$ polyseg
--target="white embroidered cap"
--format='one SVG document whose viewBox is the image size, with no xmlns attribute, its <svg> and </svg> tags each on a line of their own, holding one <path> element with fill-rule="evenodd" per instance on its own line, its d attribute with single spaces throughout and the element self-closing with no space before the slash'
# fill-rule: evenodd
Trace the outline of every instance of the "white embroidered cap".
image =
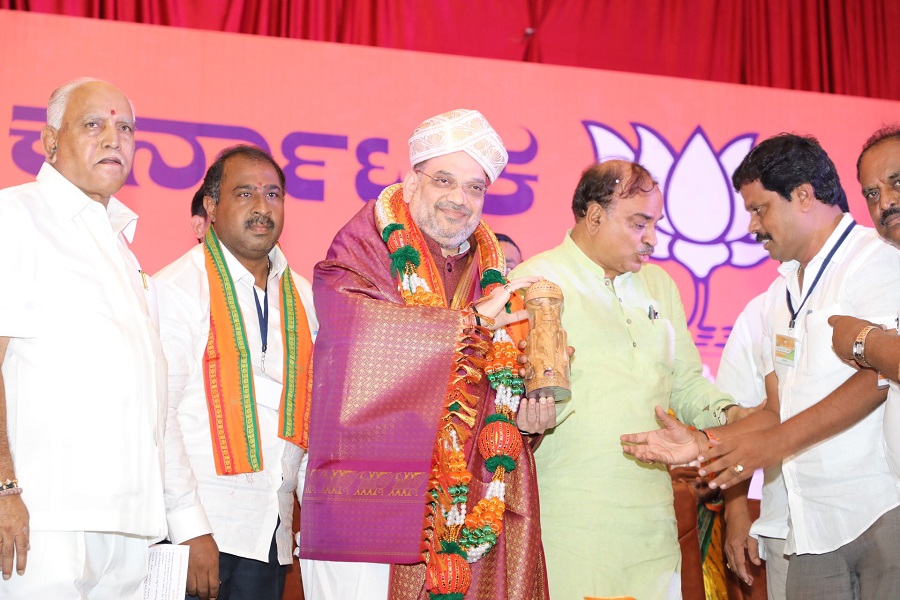
<svg viewBox="0 0 900 600">
<path fill-rule="evenodd" d="M 469 109 L 455 109 L 428 119 L 416 128 L 409 140 L 410 152 L 410 164 L 414 166 L 426 160 L 458 151 L 463 151 L 479 163 L 485 171 L 491 182 L 496 181 L 508 161 L 508 154 L 499 136 L 480 112 Z"/>
</svg>

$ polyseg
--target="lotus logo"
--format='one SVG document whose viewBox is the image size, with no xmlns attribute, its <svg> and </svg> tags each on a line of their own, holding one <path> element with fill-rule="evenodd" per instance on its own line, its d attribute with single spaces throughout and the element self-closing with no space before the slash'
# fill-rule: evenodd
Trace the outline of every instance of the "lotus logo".
<svg viewBox="0 0 900 600">
<path fill-rule="evenodd" d="M 597 122 L 583 121 L 592 142 L 596 161 L 618 158 L 641 163 L 659 181 L 664 200 L 664 220 L 659 223 L 657 231 L 658 244 L 653 256 L 657 259 L 672 259 L 686 267 L 692 275 L 697 298 L 687 323 L 702 330 L 715 329 L 704 325 L 709 294 L 709 278 L 714 269 L 724 265 L 740 268 L 749 268 L 757 265 L 769 256 L 766 250 L 750 236 L 747 229 L 750 218 L 739 195 L 731 186 L 731 175 L 753 146 L 757 134 L 744 134 L 731 140 L 718 153 L 713 149 L 703 129 L 698 126 L 680 152 L 676 151 L 663 137 L 649 127 L 631 123 L 639 141 L 635 149 L 613 129 Z"/>
</svg>

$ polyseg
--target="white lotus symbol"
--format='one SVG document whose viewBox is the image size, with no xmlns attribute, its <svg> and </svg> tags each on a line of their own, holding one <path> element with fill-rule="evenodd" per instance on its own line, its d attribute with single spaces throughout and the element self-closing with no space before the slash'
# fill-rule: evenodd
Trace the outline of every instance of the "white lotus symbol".
<svg viewBox="0 0 900 600">
<path fill-rule="evenodd" d="M 583 121 L 593 144 L 597 161 L 618 158 L 641 163 L 659 182 L 664 198 L 664 219 L 659 223 L 657 231 L 658 243 L 653 256 L 657 259 L 673 259 L 687 268 L 692 274 L 697 298 L 688 322 L 702 329 L 712 329 L 703 325 L 707 307 L 709 277 L 713 270 L 724 265 L 741 268 L 751 268 L 768 257 L 768 253 L 748 232 L 749 216 L 738 193 L 731 187 L 731 175 L 753 146 L 758 134 L 744 134 L 729 141 L 718 153 L 714 151 L 703 129 L 698 125 L 679 154 L 663 137 L 647 126 L 631 123 L 639 140 L 636 149 L 613 129 L 594 121 Z"/>
</svg>

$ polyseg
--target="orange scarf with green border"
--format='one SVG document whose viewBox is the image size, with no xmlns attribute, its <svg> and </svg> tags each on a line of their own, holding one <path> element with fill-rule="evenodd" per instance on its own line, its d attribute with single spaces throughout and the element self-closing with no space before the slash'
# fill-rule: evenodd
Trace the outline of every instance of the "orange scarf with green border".
<svg viewBox="0 0 900 600">
<path fill-rule="evenodd" d="M 209 227 L 204 242 L 205 263 L 210 293 L 210 330 L 203 361 L 204 378 L 214 456 L 217 473 L 223 475 L 257 472 L 264 468 L 260 443 L 250 351 L 234 284 L 214 228 Z M 280 288 L 281 328 L 284 348 L 283 389 L 279 414 L 279 437 L 308 449 L 308 427 L 311 391 L 312 341 L 304 308 L 292 279 L 290 268 L 286 267 L 282 275 Z"/>
</svg>

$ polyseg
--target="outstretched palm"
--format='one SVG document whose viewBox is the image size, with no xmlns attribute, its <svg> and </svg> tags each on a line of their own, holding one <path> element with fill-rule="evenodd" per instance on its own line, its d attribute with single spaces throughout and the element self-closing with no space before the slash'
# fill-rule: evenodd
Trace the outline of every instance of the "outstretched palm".
<svg viewBox="0 0 900 600">
<path fill-rule="evenodd" d="M 706 438 L 703 434 L 688 427 L 664 411 L 661 407 L 656 406 L 656 415 L 662 424 L 663 428 L 648 432 L 632 434 L 626 434 L 620 437 L 623 444 L 623 451 L 645 462 L 657 462 L 671 465 L 688 463 L 696 459 L 699 454 L 707 448 Z"/>
</svg>

